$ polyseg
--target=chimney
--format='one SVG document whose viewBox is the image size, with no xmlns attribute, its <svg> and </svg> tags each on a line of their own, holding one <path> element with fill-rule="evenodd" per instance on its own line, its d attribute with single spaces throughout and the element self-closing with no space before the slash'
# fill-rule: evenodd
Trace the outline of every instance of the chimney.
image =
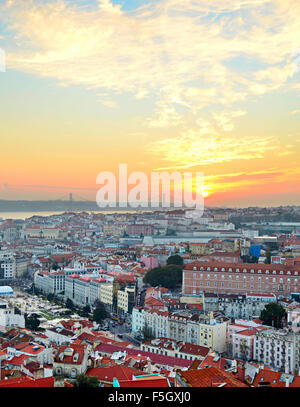
<svg viewBox="0 0 300 407">
<path fill-rule="evenodd" d="M 285 387 L 289 387 L 289 377 L 286 377 L 285 380 Z"/>
</svg>

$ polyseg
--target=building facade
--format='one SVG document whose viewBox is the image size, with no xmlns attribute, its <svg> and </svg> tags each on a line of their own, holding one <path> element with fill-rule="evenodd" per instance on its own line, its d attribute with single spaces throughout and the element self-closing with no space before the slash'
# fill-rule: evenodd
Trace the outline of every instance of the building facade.
<svg viewBox="0 0 300 407">
<path fill-rule="evenodd" d="M 258 264 L 248 263 L 232 264 L 217 262 L 203 262 L 195 261 L 186 265 L 183 271 L 183 281 L 182 285 L 183 291 L 183 295 L 198 295 L 203 292 L 239 294 L 255 294 L 255 293 L 267 295 L 271 293 L 277 296 L 282 296 L 286 297 L 299 292 L 300 288 L 299 275 L 300 271 L 300 267 L 289 266 L 274 264 Z"/>
</svg>

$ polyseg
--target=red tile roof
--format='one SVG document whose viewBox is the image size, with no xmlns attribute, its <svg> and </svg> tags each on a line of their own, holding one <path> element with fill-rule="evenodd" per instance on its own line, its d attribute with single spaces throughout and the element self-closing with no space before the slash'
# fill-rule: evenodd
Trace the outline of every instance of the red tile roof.
<svg viewBox="0 0 300 407">
<path fill-rule="evenodd" d="M 264 368 L 266 369 L 261 369 L 256 375 L 252 385 L 258 388 L 259 384 L 265 384 L 269 383 L 271 387 L 286 387 L 286 383 L 284 379 L 284 374 L 281 372 L 277 372 Z M 300 387 L 300 376 L 291 376 L 292 380 L 290 384 L 289 382 L 289 387 Z"/>
<path fill-rule="evenodd" d="M 221 387 L 248 387 L 247 385 L 238 380 L 234 378 L 232 374 L 215 367 L 211 367 L 198 370 L 194 370 L 182 371 L 178 373 L 179 377 L 190 387 L 218 387 L 224 385 Z"/>
<path fill-rule="evenodd" d="M 133 356 L 137 356 L 139 355 L 145 359 L 149 358 L 152 362 L 161 365 L 168 366 L 189 367 L 193 361 L 180 358 L 171 357 L 144 351 L 125 347 L 121 347 L 113 345 L 107 344 L 100 344 L 94 349 L 101 353 L 108 354 L 112 354 L 115 352 L 125 351 L 128 355 Z"/>
<path fill-rule="evenodd" d="M 148 378 L 142 379 L 131 380 L 123 381 L 119 381 L 120 388 L 121 387 L 170 387 L 169 383 L 167 378 L 154 378 L 154 377 L 151 379 L 146 379 Z"/>
<path fill-rule="evenodd" d="M 54 363 L 59 363 L 75 365 L 80 365 L 82 362 L 84 357 L 85 351 L 85 347 L 84 345 L 76 344 L 72 344 L 68 346 L 61 346 L 58 351 L 54 359 Z M 64 352 L 68 349 L 72 349 L 73 351 L 72 355 L 66 355 Z M 78 353 L 78 356 L 77 360 L 74 360 L 74 356 Z"/>
<path fill-rule="evenodd" d="M 5 380 L 0 381 L 0 387 L 54 387 L 54 377 L 51 377 L 36 379 L 35 380 L 27 376 L 24 377 L 16 378 Z"/>
<path fill-rule="evenodd" d="M 86 375 L 98 377 L 98 379 L 104 381 L 113 383 L 113 378 L 117 378 L 119 380 L 117 381 L 124 380 L 131 380 L 133 376 L 134 376 L 139 372 L 135 369 L 133 369 L 125 366 L 119 365 L 113 365 L 115 366 L 102 367 L 98 367 L 91 369 L 87 371 Z"/>
</svg>

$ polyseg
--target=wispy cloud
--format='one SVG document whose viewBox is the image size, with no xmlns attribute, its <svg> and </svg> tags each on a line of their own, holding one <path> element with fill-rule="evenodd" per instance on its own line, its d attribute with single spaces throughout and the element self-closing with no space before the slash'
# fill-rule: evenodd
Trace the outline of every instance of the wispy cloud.
<svg viewBox="0 0 300 407">
<path fill-rule="evenodd" d="M 290 112 L 291 115 L 299 114 L 300 113 L 300 109 L 297 109 Z"/>
<path fill-rule="evenodd" d="M 149 153 L 155 154 L 161 158 L 161 160 L 169 164 L 156 170 L 167 169 L 182 169 L 191 167 L 208 165 L 236 160 L 246 160 L 256 158 L 263 158 L 265 153 L 275 149 L 275 140 L 271 137 L 262 138 L 253 136 L 249 138 L 243 138 L 239 139 L 231 135 L 223 135 L 217 131 L 211 123 L 207 122 L 203 122 L 197 129 L 190 129 L 184 132 L 177 137 L 172 137 L 148 144 Z"/>
<path fill-rule="evenodd" d="M 9 0 L 1 6 L 2 19 L 7 23 L 8 30 L 14 33 L 18 46 L 10 49 L 8 63 L 10 67 L 31 72 L 43 76 L 52 77 L 69 84 L 79 84 L 108 90 L 131 91 L 139 98 L 149 92 L 159 92 L 167 86 L 172 89 L 179 89 L 179 100 L 188 106 L 192 101 L 200 106 L 213 100 L 223 103 L 242 99 L 249 94 L 261 94 L 282 85 L 289 76 L 288 59 L 299 43 L 299 4 L 293 1 L 293 13 L 282 0 L 223 1 L 211 0 L 169 0 L 153 1 L 129 13 L 109 0 L 98 0 L 98 7 L 91 10 L 63 0 L 44 2 L 40 0 Z M 226 67 L 226 61 L 239 55 L 249 56 L 264 63 L 266 68 L 258 72 L 234 73 Z M 197 80 L 206 80 L 207 90 L 201 90 L 201 86 L 188 83 Z M 286 64 L 285 68 L 278 64 Z M 271 84 L 265 85 L 269 79 Z M 245 20 L 245 10 L 248 14 Z"/>
<path fill-rule="evenodd" d="M 269 152 L 276 152 L 276 157 L 293 154 L 293 147 L 281 148 L 275 135 L 241 135 L 231 134 L 237 123 L 247 118 L 247 101 L 259 100 L 262 95 L 282 89 L 297 73 L 294 68 L 293 52 L 300 47 L 300 2 L 287 0 L 152 0 L 129 12 L 108 0 L 98 0 L 95 7 L 84 7 L 66 0 L 5 0 L 0 7 L 0 20 L 6 28 L 6 35 L 14 37 L 7 51 L 7 68 L 28 72 L 41 77 L 56 79 L 61 86 L 82 85 L 88 90 L 97 89 L 99 102 L 110 108 L 116 107 L 115 95 L 126 95 L 129 101 L 152 101 L 143 122 L 152 131 L 160 132 L 160 139 L 146 146 L 145 150 L 162 162 L 160 168 L 177 169 L 242 160 L 263 159 Z M 289 84 L 290 88 L 300 90 L 299 84 Z M 242 70 L 238 61 L 243 59 Z M 297 114 L 300 110 L 293 110 L 291 114 Z M 166 128 L 169 135 L 163 134 Z"/>
</svg>

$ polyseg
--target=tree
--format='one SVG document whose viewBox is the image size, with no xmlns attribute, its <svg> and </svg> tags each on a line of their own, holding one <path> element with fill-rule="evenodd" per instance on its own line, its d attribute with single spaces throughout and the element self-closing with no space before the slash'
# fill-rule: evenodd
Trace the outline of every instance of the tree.
<svg viewBox="0 0 300 407">
<path fill-rule="evenodd" d="M 91 309 L 89 305 L 87 305 L 83 307 L 81 314 L 81 316 L 86 317 L 88 317 L 91 311 Z"/>
<path fill-rule="evenodd" d="M 181 256 L 177 255 L 172 255 L 174 256 L 170 256 L 167 260 L 167 265 L 171 265 L 169 264 L 176 265 L 181 265 L 182 267 L 183 263 L 183 258 Z"/>
<path fill-rule="evenodd" d="M 68 298 L 66 301 L 66 308 L 69 308 L 70 310 L 74 310 L 75 307 L 74 304 L 72 300 Z"/>
<path fill-rule="evenodd" d="M 157 267 L 153 269 L 146 273 L 143 280 L 144 282 L 149 284 L 154 287 L 158 286 L 162 286 L 166 288 L 170 288 L 170 289 L 174 288 L 182 282 L 182 266 L 170 264 L 162 267 Z"/>
<path fill-rule="evenodd" d="M 107 316 L 107 315 L 106 311 L 104 307 L 96 307 L 93 313 L 93 321 L 98 322 L 96 323 L 101 323 Z"/>
<path fill-rule="evenodd" d="M 17 315 L 21 315 L 21 311 L 18 307 L 14 307 L 14 313 Z"/>
<path fill-rule="evenodd" d="M 243 255 L 245 256 L 241 256 L 242 261 L 245 263 L 258 263 L 258 258 L 250 255 Z"/>
<path fill-rule="evenodd" d="M 30 330 L 35 331 L 37 330 L 40 324 L 40 322 L 38 318 L 37 314 L 32 314 L 28 317 L 26 313 L 25 315 L 25 327 Z"/>
<path fill-rule="evenodd" d="M 155 338 L 155 336 L 153 334 L 151 327 L 146 324 L 145 325 L 142 331 L 143 340 L 145 341 L 150 340 Z"/>
<path fill-rule="evenodd" d="M 273 302 L 266 305 L 264 309 L 261 312 L 260 318 L 263 322 L 265 324 L 270 326 L 274 326 L 276 328 L 281 328 L 282 326 L 282 318 L 286 316 L 286 312 L 284 308 L 284 307 L 279 304 Z"/>
<path fill-rule="evenodd" d="M 271 262 L 271 255 L 272 255 L 270 251 L 267 251 L 266 256 L 266 258 L 264 262 L 266 264 L 270 264 Z"/>
<path fill-rule="evenodd" d="M 75 386 L 73 387 L 99 387 L 99 383 L 100 384 L 98 377 L 88 376 L 84 374 L 80 374 L 76 376 L 76 379 L 71 383 Z"/>
</svg>

